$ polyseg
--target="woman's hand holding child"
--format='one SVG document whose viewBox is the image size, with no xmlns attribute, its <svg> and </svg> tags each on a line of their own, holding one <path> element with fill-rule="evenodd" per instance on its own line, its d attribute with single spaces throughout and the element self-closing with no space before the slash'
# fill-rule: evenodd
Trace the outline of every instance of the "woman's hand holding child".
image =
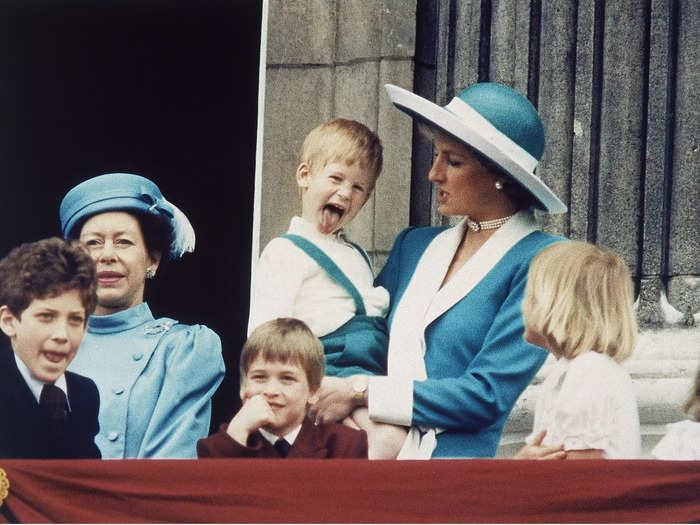
<svg viewBox="0 0 700 525">
<path fill-rule="evenodd" d="M 351 414 L 357 406 L 354 396 L 355 393 L 351 383 L 351 378 L 342 378 L 331 376 L 324 376 L 321 386 L 318 392 L 318 399 L 311 408 L 309 414 L 316 424 L 324 424 L 341 421 Z"/>
</svg>

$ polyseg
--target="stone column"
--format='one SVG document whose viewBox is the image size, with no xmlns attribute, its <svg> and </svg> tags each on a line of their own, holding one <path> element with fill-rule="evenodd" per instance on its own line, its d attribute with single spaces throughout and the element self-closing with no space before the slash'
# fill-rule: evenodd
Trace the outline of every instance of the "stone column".
<svg viewBox="0 0 700 525">
<path fill-rule="evenodd" d="M 268 8 L 267 44 L 264 107 L 264 128 L 258 215 L 258 239 L 260 250 L 273 238 L 285 232 L 292 216 L 301 212 L 294 175 L 298 160 L 298 150 L 306 134 L 317 125 L 336 117 L 356 119 L 377 132 L 384 145 L 384 167 L 373 196 L 348 228 L 349 235 L 369 252 L 378 268 L 382 265 L 397 233 L 408 224 L 410 178 L 411 120 L 392 107 L 382 86 L 389 82 L 412 90 L 415 40 L 415 1 L 397 0 L 270 0 Z"/>
</svg>

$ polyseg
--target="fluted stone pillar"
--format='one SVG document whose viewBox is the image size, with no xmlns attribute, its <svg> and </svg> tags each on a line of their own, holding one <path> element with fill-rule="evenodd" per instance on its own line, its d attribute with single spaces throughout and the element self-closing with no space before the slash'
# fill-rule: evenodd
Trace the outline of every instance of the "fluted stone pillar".
<svg viewBox="0 0 700 525">
<path fill-rule="evenodd" d="M 369 252 L 378 268 L 383 264 L 396 234 L 408 224 L 411 156 L 404 153 L 411 145 L 411 121 L 390 106 L 383 87 L 386 82 L 412 89 L 413 83 L 413 59 L 415 47 L 415 1 L 395 0 L 270 0 L 265 81 L 263 153 L 262 157 L 260 206 L 258 216 L 260 249 L 276 236 L 285 232 L 291 217 L 301 212 L 294 175 L 298 160 L 298 151 L 306 134 L 317 125 L 336 117 L 355 119 L 377 132 L 384 145 L 384 167 L 373 196 L 348 228 L 349 235 Z"/>
</svg>

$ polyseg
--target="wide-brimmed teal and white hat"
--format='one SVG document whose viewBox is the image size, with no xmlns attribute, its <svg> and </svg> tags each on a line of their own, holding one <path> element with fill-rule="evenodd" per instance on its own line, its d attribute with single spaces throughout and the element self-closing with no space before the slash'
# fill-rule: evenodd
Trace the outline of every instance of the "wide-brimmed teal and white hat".
<svg viewBox="0 0 700 525">
<path fill-rule="evenodd" d="M 522 95 L 510 87 L 497 83 L 477 83 L 463 90 L 448 104 L 442 107 L 407 90 L 391 84 L 385 84 L 390 99 L 397 108 L 418 119 L 445 132 L 479 153 L 494 163 L 535 198 L 539 208 L 549 213 L 564 213 L 568 208 L 544 183 L 534 172 L 545 148 L 545 134 L 541 120 L 534 106 Z"/>
</svg>

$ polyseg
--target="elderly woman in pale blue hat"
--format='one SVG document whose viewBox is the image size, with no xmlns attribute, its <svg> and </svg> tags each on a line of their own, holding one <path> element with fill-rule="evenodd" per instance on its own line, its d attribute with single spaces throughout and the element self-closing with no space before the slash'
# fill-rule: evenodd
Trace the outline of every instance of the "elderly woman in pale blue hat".
<svg viewBox="0 0 700 525">
<path fill-rule="evenodd" d="M 421 122 L 422 131 L 432 139 L 436 155 L 428 177 L 436 186 L 440 214 L 464 217 L 455 227 L 409 228 L 400 233 L 376 284 L 386 287 L 392 296 L 387 377 L 354 376 L 323 390 L 314 411 L 318 420 L 341 418 L 349 407 L 368 404 L 371 419 L 406 427 L 407 438 L 395 446 L 400 459 L 422 459 L 434 457 L 494 457 L 508 413 L 546 358 L 547 352 L 525 341 L 521 308 L 530 260 L 546 246 L 561 239 L 538 230 L 532 211 L 533 207 L 549 213 L 563 213 L 568 209 L 534 172 L 546 144 L 540 116 L 527 99 L 509 87 L 494 83 L 478 83 L 464 90 L 443 108 L 402 88 L 387 84 L 388 95 L 395 106 Z"/>
<path fill-rule="evenodd" d="M 70 369 L 95 380 L 100 394 L 99 431 L 96 442 L 104 458 L 195 458 L 197 440 L 208 435 L 211 412 L 211 398 L 223 378 L 224 366 L 219 336 L 206 326 L 181 324 L 170 318 L 154 318 L 144 298 L 145 283 L 156 276 L 159 266 L 166 260 L 173 260 L 194 249 L 195 239 L 194 230 L 184 214 L 165 199 L 157 185 L 142 176 L 123 173 L 111 173 L 86 180 L 68 191 L 59 208 L 63 237 L 80 239 L 97 265 L 98 287 L 98 306 L 88 321 L 87 333 Z"/>
</svg>

